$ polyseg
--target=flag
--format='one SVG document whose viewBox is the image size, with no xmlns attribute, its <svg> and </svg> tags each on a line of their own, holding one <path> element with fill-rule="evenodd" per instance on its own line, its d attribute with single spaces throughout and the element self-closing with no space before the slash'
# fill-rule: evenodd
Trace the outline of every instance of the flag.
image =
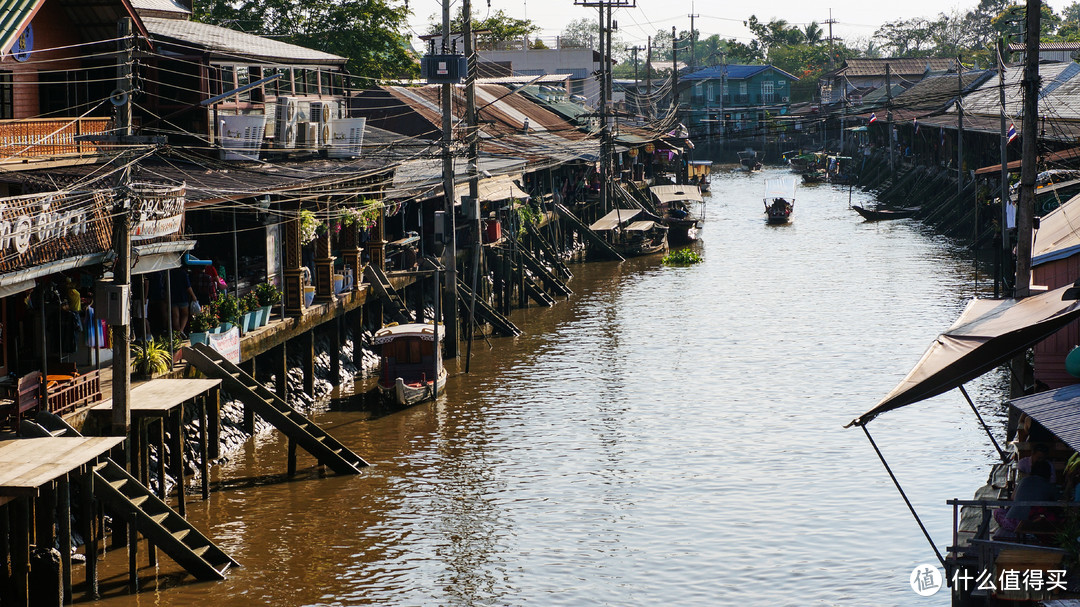
<svg viewBox="0 0 1080 607">
<path fill-rule="evenodd" d="M 874 123 L 877 119 L 876 117 L 876 113 L 871 113 L 869 120 L 869 124 L 870 124 Z"/>
<path fill-rule="evenodd" d="M 1007 143 L 1011 143 L 1014 139 L 1018 137 L 1018 134 L 1014 123 L 1010 123 L 1010 126 L 1007 132 Z"/>
<path fill-rule="evenodd" d="M 914 133 L 918 135 L 919 129 L 919 125 L 918 121 L 916 116 L 916 118 L 913 118 Z"/>
</svg>

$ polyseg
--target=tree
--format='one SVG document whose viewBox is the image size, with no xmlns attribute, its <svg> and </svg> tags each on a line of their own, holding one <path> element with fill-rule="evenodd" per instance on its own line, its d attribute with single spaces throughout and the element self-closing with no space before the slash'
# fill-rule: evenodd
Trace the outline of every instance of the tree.
<svg viewBox="0 0 1080 607">
<path fill-rule="evenodd" d="M 992 20 L 992 26 L 999 36 L 1022 37 L 1026 27 L 1026 6 L 1021 4 L 1012 4 L 1007 7 Z M 1052 12 L 1052 9 L 1043 2 L 1040 13 L 1040 26 L 1041 36 L 1053 35 L 1062 19 Z"/>
<path fill-rule="evenodd" d="M 824 39 L 824 32 L 816 21 L 807 24 L 803 30 L 803 34 L 806 44 L 814 45 L 822 43 Z"/>
<path fill-rule="evenodd" d="M 579 18 L 570 22 L 565 26 L 560 35 L 560 43 L 595 49 L 599 43 L 599 19 Z M 612 37 L 611 46 L 613 58 L 617 61 L 624 61 L 628 59 L 630 54 L 628 45 L 624 42 L 619 34 L 615 33 Z"/>
<path fill-rule="evenodd" d="M 1058 36 L 1064 40 L 1071 41 L 1080 40 L 1080 2 L 1073 2 L 1062 10 L 1061 17 L 1062 21 L 1058 29 Z"/>
<path fill-rule="evenodd" d="M 963 26 L 968 35 L 970 48 L 980 48 L 993 47 L 998 37 L 998 33 L 995 29 L 992 22 L 995 17 L 1001 13 L 1009 6 L 1010 0 L 980 0 L 979 4 L 963 17 Z"/>
<path fill-rule="evenodd" d="M 886 23 L 875 32 L 873 38 L 879 42 L 882 49 L 887 55 L 898 57 L 924 57 L 933 55 L 932 43 L 931 22 L 922 17 L 917 17 L 907 20 L 903 20 L 892 23 Z"/>
<path fill-rule="evenodd" d="M 210 0 L 196 4 L 193 19 L 204 23 L 227 24 L 249 32 L 274 38 L 281 41 L 341 56 L 347 58 L 347 69 L 354 74 L 380 79 L 416 76 L 418 72 L 409 44 L 409 38 L 400 32 L 406 31 L 408 12 L 388 0 L 309 0 L 303 3 L 293 0 L 241 0 L 237 3 L 226 0 Z"/>
<path fill-rule="evenodd" d="M 474 32 L 486 31 L 487 33 L 477 35 L 477 41 L 490 44 L 523 38 L 541 30 L 540 26 L 528 19 L 520 19 L 509 16 L 501 9 L 484 19 L 477 19 L 475 11 L 472 20 L 472 28 Z M 442 22 L 432 17 L 428 27 L 428 34 L 439 36 L 442 32 Z M 460 33 L 463 29 L 463 17 L 460 13 L 452 18 L 450 25 L 451 32 Z"/>
</svg>

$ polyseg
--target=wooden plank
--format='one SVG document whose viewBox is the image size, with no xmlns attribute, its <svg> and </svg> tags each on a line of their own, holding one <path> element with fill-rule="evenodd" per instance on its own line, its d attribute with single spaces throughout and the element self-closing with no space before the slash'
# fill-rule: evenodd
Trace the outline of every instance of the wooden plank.
<svg viewBox="0 0 1080 607">
<path fill-rule="evenodd" d="M 41 487 L 106 455 L 110 450 L 124 441 L 124 437 L 57 437 L 0 441 L 0 495 L 29 495 Z"/>
<path fill-rule="evenodd" d="M 132 387 L 130 400 L 132 413 L 153 414 L 161 415 L 211 390 L 220 387 L 221 379 L 157 379 Z M 112 399 L 106 399 L 90 409 L 99 412 L 112 411 Z"/>
</svg>

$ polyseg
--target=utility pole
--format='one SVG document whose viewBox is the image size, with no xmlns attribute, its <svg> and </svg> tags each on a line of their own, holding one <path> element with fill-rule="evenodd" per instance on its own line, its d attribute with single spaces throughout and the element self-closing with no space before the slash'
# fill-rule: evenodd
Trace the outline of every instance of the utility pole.
<svg viewBox="0 0 1080 607">
<path fill-rule="evenodd" d="M 832 10 L 830 7 L 829 12 L 829 19 L 824 22 L 828 25 L 829 38 L 828 39 L 829 47 L 828 68 L 829 72 L 832 72 L 834 68 L 834 56 L 833 45 L 834 39 L 832 25 L 838 22 L 832 17 Z"/>
<path fill-rule="evenodd" d="M 1004 285 L 1004 277 L 1010 274 L 1011 266 L 1011 248 L 1008 238 L 1008 203 L 1011 197 L 1009 183 L 1008 155 L 1007 150 L 1008 140 L 1005 109 L 1005 75 L 1004 52 L 1004 39 L 998 39 L 997 44 L 999 79 L 1000 125 L 1001 202 L 1000 209 L 1000 224 L 999 228 L 1001 240 L 999 254 L 1000 262 L 997 269 L 995 281 L 995 297 L 999 297 L 998 284 Z"/>
<path fill-rule="evenodd" d="M 452 84 L 445 82 L 442 86 L 442 150 L 445 224 L 444 225 L 444 245 L 443 262 L 446 267 L 442 312 L 444 326 L 446 330 L 445 353 L 447 357 L 456 358 L 458 351 L 457 313 L 458 309 L 456 261 L 455 196 L 455 176 L 451 152 L 452 132 Z M 451 35 L 450 24 L 450 2 L 442 2 L 442 35 L 443 53 L 448 55 Z"/>
<path fill-rule="evenodd" d="M 724 116 L 724 99 L 726 84 L 726 59 L 725 55 L 722 51 L 720 55 L 721 65 L 721 89 L 719 97 L 720 101 L 720 110 L 719 114 L 720 120 L 720 129 L 719 131 L 722 141 L 724 137 L 726 129 L 726 122 Z"/>
<path fill-rule="evenodd" d="M 652 74 L 651 59 L 652 55 L 651 36 L 647 36 L 647 43 L 646 74 L 646 94 L 648 102 L 648 108 L 647 115 L 650 119 L 653 117 L 652 104 Z"/>
<path fill-rule="evenodd" d="M 696 64 L 696 33 L 694 25 L 694 19 L 701 16 L 697 14 L 692 13 L 687 16 L 690 18 L 690 62 L 689 64 L 690 70 L 692 73 Z M 693 11 L 693 4 L 692 9 Z"/>
<path fill-rule="evenodd" d="M 645 47 L 636 46 L 629 48 L 633 54 L 634 74 L 634 100 L 635 114 L 641 115 L 640 102 L 639 77 L 638 70 L 638 52 L 645 49 Z"/>
<path fill-rule="evenodd" d="M 956 59 L 957 83 L 957 112 L 958 126 L 957 149 L 957 196 L 962 195 L 964 178 L 963 171 L 963 105 L 962 94 L 963 90 L 962 77 L 962 71 L 963 67 L 959 55 Z"/>
<path fill-rule="evenodd" d="M 479 179 L 479 145 L 478 120 L 475 99 L 475 83 L 477 72 L 477 64 L 474 46 L 471 18 L 471 0 L 462 0 L 464 49 L 468 66 L 465 87 L 467 137 L 467 166 L 470 208 L 476 210 L 476 216 L 473 221 L 472 230 L 476 236 L 473 245 L 473 278 L 471 286 L 473 299 L 470 303 L 468 324 L 466 370 L 468 370 L 471 360 L 471 349 L 474 331 L 475 303 L 477 288 L 477 278 L 482 257 L 482 244 L 481 223 L 479 215 L 478 189 Z M 452 288 L 456 294 L 458 285 L 454 284 Z"/>
<path fill-rule="evenodd" d="M 121 323 L 111 325 L 113 350 L 112 367 L 113 371 L 111 431 L 114 436 L 126 436 L 130 430 L 131 420 L 130 390 L 131 386 L 131 355 L 129 343 L 129 323 L 122 320 L 125 315 L 121 314 Z M 113 234 L 116 257 L 113 272 L 113 284 L 122 292 L 129 292 L 131 279 L 131 197 L 128 188 L 130 180 L 129 169 L 125 167 L 119 177 L 120 195 L 113 209 Z M 132 67 L 133 55 L 132 22 L 128 16 L 119 20 L 117 31 L 118 44 L 117 70 L 117 89 L 123 102 L 117 106 L 117 119 L 118 133 L 123 137 L 130 137 L 132 133 Z M 119 302 L 130 309 L 127 299 Z"/>
<path fill-rule="evenodd" d="M 887 113 L 887 140 L 886 144 L 889 151 L 889 161 L 890 171 L 894 184 L 896 178 L 895 155 L 895 147 L 893 144 L 893 126 L 892 105 L 891 82 L 891 68 L 888 62 L 885 66 L 886 72 L 886 87 L 887 103 L 886 107 Z"/>
<path fill-rule="evenodd" d="M 1037 174 L 1036 164 L 1038 129 L 1038 94 L 1040 87 L 1039 64 L 1039 44 L 1041 0 L 1026 0 L 1025 68 L 1022 83 L 1024 94 L 1022 137 L 1022 156 L 1020 190 L 1016 214 L 1017 246 L 1015 297 L 1021 298 L 1029 296 L 1034 206 L 1034 193 Z"/>
<path fill-rule="evenodd" d="M 677 42 L 676 27 L 672 25 L 672 102 L 671 106 L 677 117 L 679 103 L 678 80 L 677 51 Z"/>
</svg>

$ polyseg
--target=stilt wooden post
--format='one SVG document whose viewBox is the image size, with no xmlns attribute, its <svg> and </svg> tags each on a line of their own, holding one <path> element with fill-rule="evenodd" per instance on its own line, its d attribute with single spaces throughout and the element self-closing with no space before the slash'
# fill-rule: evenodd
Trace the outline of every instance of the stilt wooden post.
<svg viewBox="0 0 1080 607">
<path fill-rule="evenodd" d="M 202 496 L 203 500 L 209 500 L 209 473 L 208 442 L 209 438 L 208 425 L 208 396 L 204 395 L 197 399 L 200 416 L 200 444 L 201 480 Z"/>
<path fill-rule="evenodd" d="M 61 560 L 63 603 L 69 605 L 72 601 L 71 547 L 72 549 L 70 486 L 69 477 L 66 475 L 57 481 L 56 492 L 57 497 L 58 545 Z"/>
<path fill-rule="evenodd" d="M 206 397 L 209 409 L 208 414 L 208 426 L 209 450 L 208 454 L 210 458 L 215 459 L 220 458 L 221 403 L 220 405 L 220 389 L 216 387 L 209 391 Z"/>
<path fill-rule="evenodd" d="M 9 558 L 11 554 L 11 546 L 9 541 L 11 509 L 6 505 L 0 506 L 0 602 L 6 603 L 11 597 L 11 571 L 9 567 Z"/>
<path fill-rule="evenodd" d="M 177 511 L 181 516 L 186 517 L 185 491 L 186 482 L 184 476 L 183 456 L 184 446 L 182 417 L 183 419 L 183 406 L 175 408 L 171 415 L 170 433 L 171 437 L 171 454 L 173 474 L 177 484 L 176 492 L 177 498 Z"/>
<path fill-rule="evenodd" d="M 287 344 L 282 344 L 276 349 L 275 360 L 274 373 L 277 379 L 275 383 L 276 393 L 278 397 L 287 402 L 287 397 L 288 393 L 287 388 L 288 365 L 287 358 Z"/>
<path fill-rule="evenodd" d="M 93 492 L 94 475 L 91 466 L 86 466 L 78 479 L 80 502 L 80 519 L 79 524 L 84 540 L 85 568 L 87 592 L 85 597 L 89 600 L 95 600 L 99 599 L 97 572 L 97 538 L 95 534 L 95 522 L 96 516 Z"/>
<path fill-rule="evenodd" d="M 308 330 L 301 338 L 302 353 L 304 380 L 304 392 L 313 398 L 315 398 L 315 335 L 314 330 Z"/>
<path fill-rule="evenodd" d="M 291 477 L 295 475 L 297 466 L 297 445 L 295 441 L 290 438 L 288 442 L 288 451 L 287 474 Z"/>
<path fill-rule="evenodd" d="M 126 524 L 128 528 L 128 551 L 129 573 L 129 591 L 133 594 L 137 593 L 139 588 L 138 579 L 138 538 L 137 515 L 135 510 L 128 511 L 128 520 Z"/>
<path fill-rule="evenodd" d="M 341 316 L 335 316 L 334 320 L 330 324 L 329 346 L 330 366 L 330 379 L 331 383 L 335 388 L 341 385 L 341 349 L 342 341 L 341 337 L 342 327 Z"/>
<path fill-rule="evenodd" d="M 30 539 L 29 502 L 31 498 L 21 497 L 11 503 L 11 560 L 14 600 L 12 604 L 29 607 L 29 553 Z"/>
</svg>

